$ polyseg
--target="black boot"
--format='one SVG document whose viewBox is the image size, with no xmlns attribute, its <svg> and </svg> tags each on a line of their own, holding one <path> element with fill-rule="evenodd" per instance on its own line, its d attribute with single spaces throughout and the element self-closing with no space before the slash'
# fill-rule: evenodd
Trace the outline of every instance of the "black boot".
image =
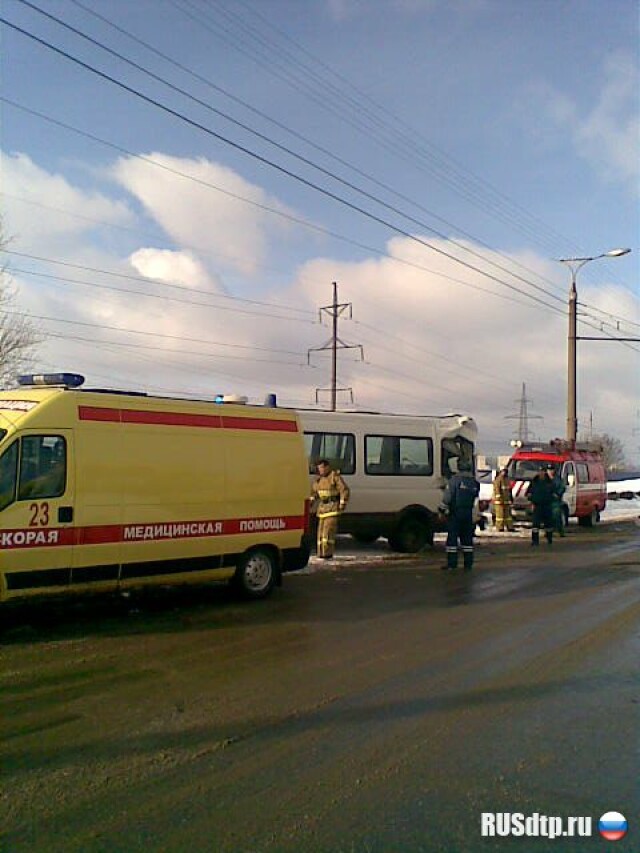
<svg viewBox="0 0 640 853">
<path fill-rule="evenodd" d="M 539 544 L 539 530 L 533 529 L 532 532 L 532 540 L 531 542 L 532 546 L 538 546 Z"/>
<path fill-rule="evenodd" d="M 552 545 L 553 537 L 553 531 L 549 530 L 547 530 L 545 534 L 547 542 L 548 545 Z"/>
<path fill-rule="evenodd" d="M 458 555 L 457 548 L 449 550 L 449 546 L 447 546 L 447 565 L 442 568 L 451 571 L 457 569 L 458 561 Z"/>
</svg>

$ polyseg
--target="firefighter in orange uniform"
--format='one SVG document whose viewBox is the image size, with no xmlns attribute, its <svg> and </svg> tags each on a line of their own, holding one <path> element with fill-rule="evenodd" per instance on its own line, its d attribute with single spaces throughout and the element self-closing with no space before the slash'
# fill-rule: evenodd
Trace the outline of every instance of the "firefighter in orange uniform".
<svg viewBox="0 0 640 853">
<path fill-rule="evenodd" d="M 493 483 L 493 504 L 495 511 L 495 526 L 498 531 L 513 531 L 514 529 L 512 514 L 512 508 L 513 498 L 507 468 L 502 468 L 496 476 Z"/>
<path fill-rule="evenodd" d="M 339 514 L 344 510 L 348 501 L 350 492 L 339 472 L 332 469 L 329 463 L 325 458 L 317 462 L 317 477 L 312 486 L 312 497 L 317 503 L 316 513 L 318 521 L 317 542 L 317 555 L 325 559 L 332 559 L 335 549 L 335 539 Z"/>
</svg>

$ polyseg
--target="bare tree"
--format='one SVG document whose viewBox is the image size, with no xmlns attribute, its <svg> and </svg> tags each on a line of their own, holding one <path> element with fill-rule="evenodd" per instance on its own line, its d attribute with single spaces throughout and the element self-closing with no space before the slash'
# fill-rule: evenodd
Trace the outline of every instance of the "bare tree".
<svg viewBox="0 0 640 853">
<path fill-rule="evenodd" d="M 7 264 L 3 263 L 0 267 L 0 388 L 7 388 L 14 384 L 16 375 L 21 372 L 29 370 L 38 346 L 44 338 L 41 332 L 29 317 L 17 308 L 17 291 L 11 279 Z M 0 222 L 0 249 L 5 249 L 8 242 L 4 237 Z"/>
<path fill-rule="evenodd" d="M 604 463 L 607 471 L 612 471 L 624 469 L 626 465 L 625 451 L 622 442 L 606 433 L 598 434 L 593 436 L 593 442 L 602 446 Z"/>
</svg>

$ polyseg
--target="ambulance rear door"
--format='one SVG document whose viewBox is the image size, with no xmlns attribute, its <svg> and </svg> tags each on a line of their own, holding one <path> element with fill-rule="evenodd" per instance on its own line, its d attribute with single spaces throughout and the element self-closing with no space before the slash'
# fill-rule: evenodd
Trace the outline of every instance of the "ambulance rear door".
<svg viewBox="0 0 640 853">
<path fill-rule="evenodd" d="M 3 576 L 3 596 L 21 595 L 66 588 L 69 584 L 74 540 L 74 474 L 72 430 L 52 429 L 47 431 L 25 430 L 17 434 L 0 456 L 0 564 Z"/>
</svg>

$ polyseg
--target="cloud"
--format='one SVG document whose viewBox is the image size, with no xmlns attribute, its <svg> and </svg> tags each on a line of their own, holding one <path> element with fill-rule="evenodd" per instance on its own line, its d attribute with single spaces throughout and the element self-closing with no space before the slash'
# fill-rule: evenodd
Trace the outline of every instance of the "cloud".
<svg viewBox="0 0 640 853">
<path fill-rule="evenodd" d="M 23 249 L 37 247 L 42 254 L 46 254 L 48 247 L 54 245 L 58 251 L 75 244 L 81 238 L 85 238 L 105 224 L 125 226 L 133 222 L 134 216 L 125 203 L 93 191 L 88 192 L 72 185 L 63 175 L 46 172 L 23 153 L 9 154 L 0 151 L 0 172 L 2 176 L 4 227 L 7 238 L 20 239 Z M 63 211 L 71 211 L 73 215 L 67 215 Z"/>
<path fill-rule="evenodd" d="M 575 127 L 575 137 L 578 150 L 584 157 L 597 164 L 609 180 L 630 181 L 637 189 L 640 172 L 638 153 L 640 146 L 640 119 L 637 108 L 638 101 L 639 71 L 630 57 L 616 55 L 606 58 L 604 70 L 604 84 L 594 107 Z"/>
<path fill-rule="evenodd" d="M 188 252 L 149 248 L 142 248 L 131 254 L 130 261 L 135 270 L 143 276 L 167 283 L 178 283 L 183 286 L 224 292 L 224 288 L 218 280 L 210 275 L 202 263 Z"/>
<path fill-rule="evenodd" d="M 285 213 L 286 207 L 255 185 L 250 183 L 228 168 L 202 158 L 196 159 L 179 158 L 152 152 L 146 157 L 161 165 L 162 169 L 140 159 L 120 158 L 112 170 L 115 179 L 141 202 L 149 216 L 159 223 L 169 237 L 177 244 L 209 246 L 212 253 L 220 254 L 220 264 L 252 276 L 263 263 L 268 252 L 268 237 L 276 231 L 283 231 L 284 223 L 257 205 L 269 207 Z M 180 175 L 188 175 L 195 180 L 186 180 Z"/>
<path fill-rule="evenodd" d="M 558 127 L 569 132 L 579 156 L 594 166 L 607 181 L 629 186 L 634 195 L 639 190 L 640 164 L 638 153 L 640 142 L 640 120 L 637 107 L 640 69 L 632 57 L 619 52 L 608 57 L 603 64 L 603 82 L 589 109 L 585 111 L 570 97 L 547 85 L 540 87 L 538 93 L 543 108 Z"/>
<path fill-rule="evenodd" d="M 291 268 L 290 280 L 255 294 L 262 304 L 226 298 L 218 278 L 191 245 L 203 242 L 212 222 L 203 208 L 208 196 L 181 195 L 169 181 L 155 197 L 149 174 L 141 175 L 130 162 L 124 179 L 160 218 L 177 247 L 151 247 L 143 241 L 121 253 L 104 245 L 79 223 L 75 231 L 61 229 L 57 212 L 41 210 L 32 230 L 17 236 L 15 249 L 32 244 L 34 232 L 55 258 L 81 258 L 95 268 L 123 273 L 123 279 L 99 273 L 61 272 L 86 284 L 48 283 L 18 274 L 21 304 L 33 313 L 71 322 L 42 321 L 51 336 L 41 351 L 38 370 L 74 370 L 87 375 L 89 384 L 161 393 L 200 396 L 233 391 L 261 401 L 268 391 L 276 391 L 282 404 L 312 406 L 316 388 L 327 389 L 330 379 L 330 353 L 314 351 L 307 366 L 307 349 L 323 347 L 331 338 L 330 317 L 324 312 L 325 326 L 315 323 L 318 308 L 331 303 L 331 281 L 338 281 L 340 303 L 353 303 L 353 319 L 343 310 L 338 329 L 341 342 L 364 348 L 364 362 L 355 348 L 338 352 L 339 385 L 354 388 L 356 408 L 434 414 L 456 411 L 473 415 L 480 425 L 482 446 L 508 441 L 517 422 L 504 417 L 518 412 L 522 383 L 526 383 L 531 411 L 546 418 L 531 425 L 543 437 L 565 434 L 567 366 L 566 271 L 530 251 L 496 255 L 470 242 L 457 245 L 426 237 L 433 249 L 400 235 L 387 242 L 388 257 L 370 257 L 357 261 L 338 260 L 331 254 L 314 256 L 310 245 L 307 261 L 295 267 L 283 251 L 281 260 Z M 594 428 L 630 442 L 637 404 L 637 354 L 620 344 L 580 341 L 578 349 L 578 416 L 583 427 L 593 411 Z M 126 204 L 90 194 L 25 161 L 23 192 L 36 199 L 58 185 L 78 210 L 121 221 L 133 218 Z M 611 286 L 590 287 L 585 279 L 580 288 L 580 304 L 638 321 L 637 305 L 629 291 Z M 556 307 L 544 307 L 442 254 L 456 255 Z M 551 291 L 556 280 L 558 299 L 538 293 L 490 263 L 513 267 L 515 272 Z M 259 218 L 253 225 L 266 255 L 271 249 L 273 233 Z M 207 226 L 197 235 L 190 230 L 204 216 Z M 191 289 L 184 292 L 163 285 L 175 281 Z M 236 230 L 245 225 L 246 210 L 234 221 Z M 464 245 L 483 255 L 483 259 L 464 253 Z M 215 216 L 222 216 L 222 203 L 214 199 Z M 348 395 L 339 394 L 340 406 L 348 405 Z M 236 234 L 238 251 L 247 235 Z M 257 259 L 252 240 L 245 250 Z M 132 270 L 149 281 L 131 280 Z M 61 270 L 44 264 L 42 269 L 59 274 Z M 581 334 L 599 333 L 582 326 Z M 258 187 L 253 197 L 266 197 Z"/>
</svg>

